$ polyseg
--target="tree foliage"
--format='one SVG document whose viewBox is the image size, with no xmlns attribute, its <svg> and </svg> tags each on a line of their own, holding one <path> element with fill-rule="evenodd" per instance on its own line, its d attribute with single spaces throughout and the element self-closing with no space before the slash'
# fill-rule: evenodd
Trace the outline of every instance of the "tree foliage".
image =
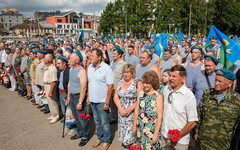
<svg viewBox="0 0 240 150">
<path fill-rule="evenodd" d="M 208 33 L 210 29 L 211 25 L 215 25 L 219 29 L 226 34 L 240 34 L 240 0 L 117 0 L 114 2 L 109 2 L 106 7 L 102 14 L 100 21 L 99 32 L 109 33 L 110 29 L 114 29 L 114 27 L 119 27 L 117 33 L 121 34 L 125 33 L 127 27 L 127 33 L 131 31 L 132 35 L 146 35 L 150 32 L 152 33 L 155 31 L 159 33 L 165 31 L 170 30 L 173 34 L 177 28 L 181 28 L 182 32 L 186 34 L 189 32 L 190 4 L 191 6 L 191 34 L 196 34 L 199 29 L 201 33 Z"/>
</svg>

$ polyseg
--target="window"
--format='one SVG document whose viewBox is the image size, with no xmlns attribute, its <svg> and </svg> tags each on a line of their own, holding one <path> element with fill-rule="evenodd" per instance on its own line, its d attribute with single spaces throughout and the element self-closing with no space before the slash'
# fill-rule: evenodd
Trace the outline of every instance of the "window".
<svg viewBox="0 0 240 150">
<path fill-rule="evenodd" d="M 62 28 L 62 25 L 58 25 L 57 28 Z"/>
<path fill-rule="evenodd" d="M 57 23 L 62 23 L 62 20 L 61 19 L 57 19 Z"/>
<path fill-rule="evenodd" d="M 11 22 L 11 20 L 8 21 Z"/>
</svg>

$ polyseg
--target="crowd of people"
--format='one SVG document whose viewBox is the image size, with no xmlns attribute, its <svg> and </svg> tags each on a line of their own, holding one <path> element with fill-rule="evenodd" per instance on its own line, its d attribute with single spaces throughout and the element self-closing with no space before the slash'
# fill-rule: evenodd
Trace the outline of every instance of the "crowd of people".
<svg viewBox="0 0 240 150">
<path fill-rule="evenodd" d="M 187 150 L 192 137 L 195 141 L 195 149 L 238 149 L 240 135 L 240 65 L 238 60 L 229 71 L 219 62 L 220 56 L 220 47 L 215 36 L 210 37 L 211 45 L 205 49 L 206 38 L 196 36 L 191 40 L 183 38 L 180 45 L 178 40 L 168 39 L 168 47 L 164 49 L 164 60 L 155 54 L 154 40 L 113 38 L 113 41 L 88 39 L 81 43 L 69 38 L 58 39 L 54 41 L 26 41 L 0 42 L 1 84 L 9 88 L 12 92 L 17 91 L 19 95 L 28 100 L 32 100 L 34 106 L 45 114 L 51 114 L 47 119 L 51 125 L 59 121 L 63 122 L 66 111 L 66 106 L 69 105 L 76 123 L 65 127 L 65 131 L 71 136 L 71 140 L 81 139 L 79 146 L 85 146 L 89 140 L 89 120 L 80 116 L 90 103 L 92 114 L 96 129 L 97 140 L 91 147 L 96 148 L 101 145 L 101 150 L 107 150 L 112 142 L 110 124 L 118 123 L 118 139 L 125 149 L 131 149 L 132 144 L 137 144 L 141 150 L 152 150 L 168 149 Z M 177 138 L 171 138 L 171 130 L 179 130 Z"/>
</svg>

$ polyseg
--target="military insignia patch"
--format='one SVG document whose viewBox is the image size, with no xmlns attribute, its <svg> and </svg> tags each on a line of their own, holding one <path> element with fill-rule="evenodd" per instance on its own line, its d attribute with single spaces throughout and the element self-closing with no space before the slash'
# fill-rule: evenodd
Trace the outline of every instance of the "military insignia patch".
<svg viewBox="0 0 240 150">
<path fill-rule="evenodd" d="M 226 106 L 230 108 L 236 108 L 236 105 L 231 104 L 229 103 L 225 103 L 225 107 Z"/>
</svg>

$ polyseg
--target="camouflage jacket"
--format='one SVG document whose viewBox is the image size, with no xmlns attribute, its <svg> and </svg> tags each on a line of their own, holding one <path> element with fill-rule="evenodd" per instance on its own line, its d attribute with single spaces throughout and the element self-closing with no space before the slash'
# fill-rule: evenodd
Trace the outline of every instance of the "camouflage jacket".
<svg viewBox="0 0 240 150">
<path fill-rule="evenodd" d="M 200 142 L 200 148 L 203 149 L 214 150 L 218 149 L 222 149 L 226 150 L 230 148 L 231 143 L 235 134 L 238 134 L 236 130 L 240 122 L 240 95 L 236 92 L 234 91 L 230 88 L 228 92 L 218 105 L 217 98 L 217 91 L 214 89 L 210 89 L 204 90 L 204 93 L 200 101 L 200 103 L 198 109 L 198 120 L 199 120 L 196 127 L 196 134 L 198 135 Z"/>
<path fill-rule="evenodd" d="M 20 68 L 21 64 L 22 55 L 20 54 L 18 55 L 17 55 L 15 60 L 14 67 L 15 69 Z"/>
</svg>

